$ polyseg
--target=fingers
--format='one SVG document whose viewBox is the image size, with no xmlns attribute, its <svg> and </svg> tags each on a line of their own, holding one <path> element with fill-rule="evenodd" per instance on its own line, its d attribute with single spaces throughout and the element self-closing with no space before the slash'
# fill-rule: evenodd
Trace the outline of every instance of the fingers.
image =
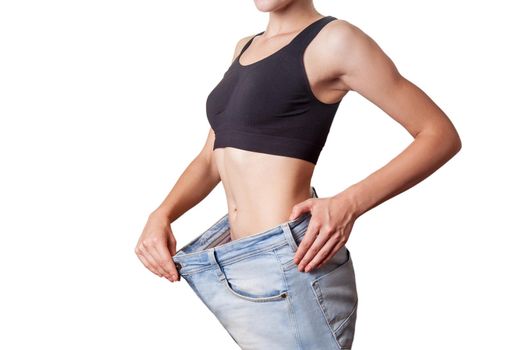
<svg viewBox="0 0 525 350">
<path fill-rule="evenodd" d="M 170 256 L 170 260 L 173 264 L 173 257 L 177 252 L 177 243 L 173 235 L 172 234 L 168 236 L 168 243 L 167 248 Z M 176 280 L 179 281 L 180 279 L 180 274 L 179 274 L 177 269 L 175 267 Z"/>
<path fill-rule="evenodd" d="M 303 271 L 304 267 L 309 260 L 313 257 L 309 251 L 315 241 L 320 240 L 317 243 L 317 247 L 321 241 L 323 245 L 329 237 L 321 236 L 319 239 L 318 237 L 321 228 L 321 224 L 316 217 L 312 217 L 309 222 L 307 229 L 303 238 L 299 245 L 294 257 L 294 261 L 299 267 L 299 271 Z M 303 260 L 307 254 L 310 259 Z"/>
<path fill-rule="evenodd" d="M 321 267 L 335 255 L 344 244 L 343 245 L 340 241 L 339 243 L 334 245 L 333 247 L 326 255 L 314 268 L 319 268 Z"/>
<path fill-rule="evenodd" d="M 299 271 L 303 271 L 308 272 L 317 266 L 317 263 L 325 257 L 331 250 L 336 243 L 337 245 L 337 237 L 331 236 L 325 232 L 320 232 L 311 242 L 311 243 L 308 247 L 304 246 L 304 256 L 300 260 L 298 266 Z M 301 246 L 304 242 L 304 239 L 300 244 Z"/>
<path fill-rule="evenodd" d="M 160 245 L 156 245 L 155 247 L 158 254 L 159 258 L 158 262 L 160 266 L 166 273 L 165 277 L 172 282 L 176 281 L 179 278 L 177 269 L 176 269 L 174 261 L 172 260 L 172 256 L 167 246 L 167 245 L 162 244 Z"/>
<path fill-rule="evenodd" d="M 143 264 L 152 272 L 160 277 L 164 277 L 172 282 L 178 281 L 180 278 L 167 245 L 167 244 L 159 240 L 153 239 L 141 241 L 141 242 L 136 249 L 136 253 Z"/>
<path fill-rule="evenodd" d="M 306 264 L 305 271 L 308 272 L 319 267 L 320 267 L 320 262 L 324 260 L 328 256 L 335 246 L 337 246 L 339 242 L 338 238 L 334 235 L 328 237 L 328 239 L 325 244 L 318 248 L 315 246 L 317 242 L 314 242 L 312 247 L 308 253 L 313 250 L 318 252 L 312 254 L 314 255 L 311 260 L 306 260 L 304 263 Z M 307 255 L 303 260 L 308 259 Z"/>
<path fill-rule="evenodd" d="M 160 277 L 163 277 L 163 275 L 159 273 L 155 265 L 155 260 L 147 251 L 143 250 L 137 249 L 136 254 L 144 265 L 147 268 L 152 272 Z"/>
<path fill-rule="evenodd" d="M 311 207 L 314 200 L 313 198 L 310 198 L 293 206 L 291 213 L 289 217 L 289 220 L 293 220 L 301 215 L 302 213 L 311 211 Z"/>
<path fill-rule="evenodd" d="M 308 272 L 320 267 L 334 256 L 342 245 L 344 245 L 344 240 L 343 235 L 330 228 L 323 228 L 316 218 L 312 217 L 306 232 L 301 242 L 298 247 L 294 257 L 294 261 L 298 266 L 298 270 Z"/>
</svg>

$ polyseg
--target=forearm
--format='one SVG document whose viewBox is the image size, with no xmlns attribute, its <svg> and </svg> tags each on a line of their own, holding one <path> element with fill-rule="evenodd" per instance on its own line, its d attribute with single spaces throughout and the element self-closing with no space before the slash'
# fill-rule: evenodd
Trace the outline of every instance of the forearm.
<svg viewBox="0 0 525 350">
<path fill-rule="evenodd" d="M 344 198 L 356 218 L 387 200 L 412 187 L 430 175 L 456 154 L 462 146 L 455 129 L 443 128 L 441 132 L 420 132 L 410 145 L 383 167 L 374 172 L 364 179 L 342 191 L 339 195 Z"/>
<path fill-rule="evenodd" d="M 214 166 L 210 157 L 198 156 L 191 162 L 179 178 L 165 199 L 152 214 L 157 215 L 161 215 L 168 219 L 170 223 L 174 221 L 183 214 L 203 200 L 216 186 L 220 181 L 220 177 Z"/>
</svg>

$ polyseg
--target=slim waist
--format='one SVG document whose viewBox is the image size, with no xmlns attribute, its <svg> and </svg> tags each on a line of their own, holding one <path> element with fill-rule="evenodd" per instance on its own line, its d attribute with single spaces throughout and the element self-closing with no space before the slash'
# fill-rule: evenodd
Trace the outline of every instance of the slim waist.
<svg viewBox="0 0 525 350">
<path fill-rule="evenodd" d="M 288 225 L 293 236 L 298 240 L 305 232 L 308 225 L 311 214 L 308 212 L 292 220 L 280 224 L 260 233 L 242 238 L 222 244 L 230 234 L 227 214 L 220 219 L 202 234 L 179 250 L 172 258 L 176 265 L 178 270 L 181 275 L 187 275 L 208 270 L 214 266 L 214 261 L 210 254 L 215 253 L 215 258 L 219 264 L 223 265 L 235 262 L 250 256 L 279 247 L 288 243 L 286 239 L 282 225 Z"/>
</svg>

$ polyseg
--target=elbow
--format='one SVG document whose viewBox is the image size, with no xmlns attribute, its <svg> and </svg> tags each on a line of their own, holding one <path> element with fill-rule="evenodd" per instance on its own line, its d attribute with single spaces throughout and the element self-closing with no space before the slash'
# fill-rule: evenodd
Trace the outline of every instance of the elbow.
<svg viewBox="0 0 525 350">
<path fill-rule="evenodd" d="M 462 142 L 460 137 L 456 129 L 454 127 L 452 134 L 450 138 L 451 140 L 450 142 L 453 155 L 457 154 L 461 149 L 462 147 Z"/>
<path fill-rule="evenodd" d="M 462 143 L 461 139 L 457 133 L 455 133 L 450 139 L 450 143 L 449 141 L 450 147 L 450 151 L 452 156 L 456 155 L 461 149 L 462 147 Z"/>
<path fill-rule="evenodd" d="M 453 126 L 448 125 L 443 127 L 435 129 L 429 132 L 434 140 L 434 145 L 441 155 L 448 160 L 455 156 L 462 148 L 462 142 L 460 137 L 457 131 Z"/>
<path fill-rule="evenodd" d="M 460 138 L 459 139 L 459 135 L 457 139 L 457 144 L 456 153 L 457 153 L 461 150 L 462 146 L 462 142 Z"/>
<path fill-rule="evenodd" d="M 458 132 L 454 125 L 449 121 L 441 127 L 437 133 L 441 135 L 440 139 L 443 144 L 445 144 L 444 149 L 446 149 L 450 155 L 450 158 L 457 154 L 461 150 L 462 146 L 462 141 Z"/>
</svg>

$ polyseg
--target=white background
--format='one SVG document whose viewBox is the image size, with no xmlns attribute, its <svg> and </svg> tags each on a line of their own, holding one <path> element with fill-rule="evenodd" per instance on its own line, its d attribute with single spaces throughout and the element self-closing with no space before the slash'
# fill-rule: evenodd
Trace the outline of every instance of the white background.
<svg viewBox="0 0 525 350">
<path fill-rule="evenodd" d="M 238 349 L 231 338 L 184 281 L 174 284 L 147 271 L 133 252 L 149 213 L 159 204 L 204 143 L 209 127 L 205 114 L 205 98 L 229 66 L 237 40 L 265 29 L 269 17 L 256 9 L 252 1 L 20 1 L 0 1 L 0 252 L 1 286 L 0 310 L 1 349 Z M 347 244 L 352 253 L 360 298 L 354 350 L 408 349 L 524 349 L 524 206 L 523 135 L 524 51 L 522 42 L 524 27 L 517 1 L 379 1 L 315 1 L 318 12 L 352 22 L 373 38 L 393 60 L 402 74 L 421 88 L 449 115 L 459 132 L 464 146 L 459 154 L 423 182 L 359 217 Z M 312 181 L 320 197 L 333 196 L 385 164 L 412 141 L 409 134 L 381 110 L 356 93 L 349 93 L 341 104 Z M 180 245 L 185 244 L 227 212 L 221 184 L 205 200 L 171 225 Z"/>
</svg>

